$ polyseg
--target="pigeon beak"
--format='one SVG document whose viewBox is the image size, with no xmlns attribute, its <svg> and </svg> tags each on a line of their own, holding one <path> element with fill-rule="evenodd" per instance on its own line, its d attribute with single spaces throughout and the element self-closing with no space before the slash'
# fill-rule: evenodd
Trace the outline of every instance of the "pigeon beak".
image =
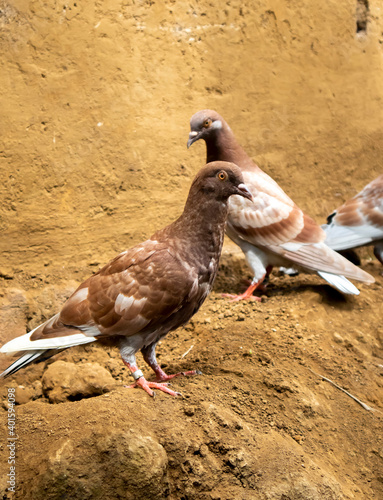
<svg viewBox="0 0 383 500">
<path fill-rule="evenodd" d="M 237 186 L 238 192 L 238 194 L 248 199 L 253 202 L 253 197 L 251 193 L 245 184 L 242 183 Z"/>
<path fill-rule="evenodd" d="M 191 131 L 189 134 L 189 139 L 187 143 L 187 148 L 189 148 L 193 143 L 199 139 L 199 133 L 196 131 Z"/>
</svg>

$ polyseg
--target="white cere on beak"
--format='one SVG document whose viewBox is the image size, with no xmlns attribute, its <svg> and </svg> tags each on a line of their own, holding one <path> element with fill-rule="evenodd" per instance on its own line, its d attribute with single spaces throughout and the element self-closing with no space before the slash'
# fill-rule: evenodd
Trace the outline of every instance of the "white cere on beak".
<svg viewBox="0 0 383 500">
<path fill-rule="evenodd" d="M 196 131 L 191 131 L 189 134 L 189 138 L 193 138 L 198 135 L 198 132 Z"/>
</svg>

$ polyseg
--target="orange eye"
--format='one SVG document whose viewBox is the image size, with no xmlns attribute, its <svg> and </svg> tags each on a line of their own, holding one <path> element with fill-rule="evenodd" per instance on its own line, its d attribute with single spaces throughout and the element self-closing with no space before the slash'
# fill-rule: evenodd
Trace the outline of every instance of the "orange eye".
<svg viewBox="0 0 383 500">
<path fill-rule="evenodd" d="M 220 179 L 218 180 L 224 181 L 228 178 L 228 174 L 224 171 L 220 171 L 217 175 L 217 177 Z"/>
<path fill-rule="evenodd" d="M 211 124 L 212 123 L 211 119 L 207 119 L 203 124 L 204 129 L 205 128 L 208 128 Z"/>
</svg>

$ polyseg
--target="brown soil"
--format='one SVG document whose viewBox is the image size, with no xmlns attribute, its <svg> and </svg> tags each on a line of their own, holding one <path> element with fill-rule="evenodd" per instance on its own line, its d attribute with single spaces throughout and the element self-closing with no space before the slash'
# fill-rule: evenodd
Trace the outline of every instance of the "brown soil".
<svg viewBox="0 0 383 500">
<path fill-rule="evenodd" d="M 120 251 L 142 240 L 179 215 L 193 175 L 204 163 L 205 145 L 198 143 L 186 151 L 189 118 L 196 110 L 208 107 L 221 112 L 248 153 L 311 215 L 323 223 L 327 214 L 382 172 L 383 75 L 381 66 L 383 22 L 380 3 L 352 0 L 337 2 L 264 2 L 233 0 L 218 7 L 209 1 L 157 1 L 51 2 L 0 1 L 1 91 L 0 200 L 0 343 L 25 332 L 54 313 L 79 283 Z M 383 499 L 383 373 L 382 268 L 367 248 L 362 251 L 362 267 L 376 277 L 376 284 L 361 287 L 359 297 L 343 297 L 316 276 L 273 276 L 262 302 L 229 303 L 220 293 L 243 291 L 242 279 L 251 277 L 239 249 L 227 241 L 214 291 L 188 327 L 168 335 L 158 347 L 158 360 L 169 373 L 198 367 L 203 375 L 176 379 L 171 386 L 183 394 L 175 399 L 160 393 L 153 400 L 142 391 L 122 387 L 131 382 L 116 350 L 92 346 L 67 350 L 46 363 L 26 368 L 0 386 L 2 420 L 6 422 L 8 388 L 16 390 L 16 497 L 22 499 L 102 499 L 266 500 Z M 1 427 L 0 497 L 12 498 L 7 482 L 9 449 L 8 428 Z M 370 412 L 318 375 L 329 378 L 375 410 Z M 139 355 L 139 366 L 149 378 L 150 373 Z M 1 356 L 0 368 L 9 363 Z"/>
<path fill-rule="evenodd" d="M 301 275 L 293 278 L 273 276 L 261 303 L 250 302 L 232 303 L 221 297 L 221 291 L 241 290 L 241 278 L 248 275 L 241 255 L 235 247 L 227 246 L 215 290 L 187 328 L 168 335 L 158 348 L 158 360 L 169 373 L 196 368 L 203 372 L 201 376 L 175 379 L 171 387 L 183 394 L 176 399 L 159 392 L 153 400 L 141 390 L 124 388 L 123 384 L 132 383 L 116 351 L 94 346 L 72 349 L 50 360 L 48 368 L 42 364 L 21 371 L 3 386 L 3 416 L 5 420 L 7 388 L 16 386 L 17 442 L 17 498 L 81 499 L 94 498 L 163 499 L 377 499 L 383 496 L 383 437 L 381 432 L 383 417 L 383 387 L 381 293 L 383 283 L 380 264 L 365 258 L 363 268 L 376 276 L 376 285 L 361 287 L 360 297 L 344 297 L 315 276 Z M 376 410 L 368 411 L 329 383 L 321 379 L 320 374 L 330 379 Z M 139 365 L 150 379 L 151 373 L 139 355 Z M 69 380 L 67 375 L 80 367 L 85 369 Z M 58 306 L 57 299 L 50 302 L 43 299 L 54 311 Z M 35 278 L 22 281 L 32 287 L 38 283 Z M 92 371 L 96 379 L 96 387 L 89 387 Z M 0 467 L 5 478 L 7 465 L 4 459 Z M 3 444 L 7 436 L 3 427 Z"/>
</svg>

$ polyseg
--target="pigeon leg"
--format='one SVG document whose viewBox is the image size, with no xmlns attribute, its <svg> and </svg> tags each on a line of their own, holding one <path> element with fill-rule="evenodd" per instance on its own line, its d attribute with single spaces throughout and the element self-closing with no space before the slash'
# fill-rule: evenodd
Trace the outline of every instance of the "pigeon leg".
<svg viewBox="0 0 383 500">
<path fill-rule="evenodd" d="M 170 380 L 175 377 L 182 376 L 188 376 L 199 375 L 202 373 L 198 370 L 194 370 L 183 372 L 175 373 L 177 374 L 168 375 L 162 370 L 158 363 L 156 359 L 155 351 L 156 343 L 153 343 L 141 349 L 142 354 L 145 361 L 152 369 L 156 375 L 156 382 L 166 381 Z"/>
<path fill-rule="evenodd" d="M 244 300 L 248 300 L 261 301 L 261 298 L 253 295 L 253 292 L 256 290 L 265 291 L 266 286 L 262 282 L 268 277 L 272 270 L 273 266 L 267 266 L 265 274 L 257 281 L 255 281 L 255 277 L 252 281 L 250 285 L 244 293 L 239 295 L 233 294 L 222 294 L 222 296 L 226 298 L 230 298 L 232 302 Z"/>
<path fill-rule="evenodd" d="M 229 298 L 233 302 L 244 300 L 248 300 L 261 301 L 261 297 L 254 296 L 253 293 L 257 288 L 259 284 L 261 284 L 264 278 L 263 278 L 259 281 L 254 283 L 252 282 L 251 284 L 244 293 L 238 295 L 236 294 L 222 294 L 222 297 Z"/>
<path fill-rule="evenodd" d="M 167 387 L 167 383 L 148 382 L 142 374 L 142 372 L 138 369 L 136 364 L 127 362 L 123 359 L 124 364 L 129 368 L 133 376 L 136 380 L 134 384 L 124 387 L 131 388 L 140 387 L 152 397 L 154 397 L 154 392 L 150 389 L 157 389 L 162 391 L 173 396 L 177 396 L 181 393 L 173 391 Z"/>
<path fill-rule="evenodd" d="M 383 266 L 383 242 L 378 242 L 374 247 L 374 254 L 375 256 L 379 261 Z"/>
</svg>

